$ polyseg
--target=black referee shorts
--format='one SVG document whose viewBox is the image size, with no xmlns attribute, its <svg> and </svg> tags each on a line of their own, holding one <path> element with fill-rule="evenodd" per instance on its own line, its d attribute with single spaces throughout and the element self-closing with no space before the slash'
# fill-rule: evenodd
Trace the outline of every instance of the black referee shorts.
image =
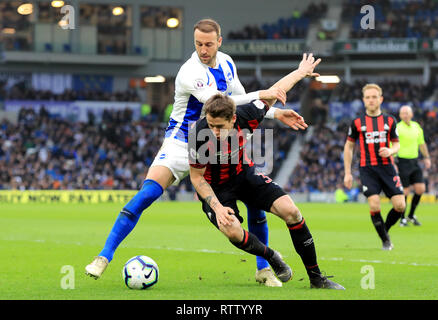
<svg viewBox="0 0 438 320">
<path fill-rule="evenodd" d="M 418 162 L 418 158 L 412 159 L 398 158 L 398 165 L 399 173 L 403 187 L 408 187 L 416 183 L 424 183 L 423 174 Z"/>
<path fill-rule="evenodd" d="M 221 204 L 234 210 L 236 218 L 242 223 L 244 219 L 240 216 L 237 204 L 237 199 L 252 207 L 269 212 L 275 200 L 286 194 L 283 189 L 270 178 L 264 175 L 256 173 L 254 167 L 244 166 L 245 169 L 238 175 L 231 180 L 219 186 L 211 186 Z M 215 213 L 207 203 L 197 195 L 201 200 L 203 210 L 211 222 L 218 228 Z"/>
<path fill-rule="evenodd" d="M 383 191 L 388 198 L 390 198 L 395 195 L 403 194 L 403 187 L 401 183 L 400 178 L 392 164 L 387 165 L 369 166 L 359 167 L 360 179 L 362 184 L 363 194 L 367 197 L 374 195 L 379 195 Z"/>
</svg>

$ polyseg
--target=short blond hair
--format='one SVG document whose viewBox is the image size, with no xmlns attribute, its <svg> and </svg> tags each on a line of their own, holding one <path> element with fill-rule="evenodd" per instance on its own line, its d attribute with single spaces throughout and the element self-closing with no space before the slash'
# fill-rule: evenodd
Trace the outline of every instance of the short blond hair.
<svg viewBox="0 0 438 320">
<path fill-rule="evenodd" d="M 371 89 L 376 89 L 379 93 L 381 97 L 383 94 L 382 88 L 377 84 L 373 83 L 369 83 L 364 86 L 363 85 L 362 92 L 364 94 L 366 90 Z"/>
<path fill-rule="evenodd" d="M 218 22 L 210 18 L 206 18 L 199 21 L 194 25 L 194 31 L 197 29 L 205 33 L 216 32 L 218 40 L 221 36 L 221 28 Z"/>
</svg>

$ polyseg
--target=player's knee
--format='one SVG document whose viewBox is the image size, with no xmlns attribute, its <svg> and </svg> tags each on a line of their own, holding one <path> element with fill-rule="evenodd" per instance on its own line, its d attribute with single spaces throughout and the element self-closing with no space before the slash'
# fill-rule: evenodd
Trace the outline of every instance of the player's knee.
<svg viewBox="0 0 438 320">
<path fill-rule="evenodd" d="M 284 219 L 287 225 L 288 224 L 294 224 L 299 222 L 302 220 L 302 216 L 300 212 L 300 211 L 296 205 L 293 205 L 289 207 L 285 213 Z"/>
<path fill-rule="evenodd" d="M 377 212 L 381 210 L 380 203 L 380 198 L 378 197 L 369 197 L 368 200 L 370 211 L 375 212 Z"/>
<path fill-rule="evenodd" d="M 237 224 L 233 223 L 230 225 L 226 225 L 228 226 L 221 225 L 219 228 L 222 233 L 232 242 L 237 242 L 241 241 L 241 229 L 240 225 L 235 225 Z"/>
<path fill-rule="evenodd" d="M 406 205 L 404 201 L 399 201 L 395 203 L 394 204 L 393 206 L 396 211 L 400 212 L 404 212 L 406 208 Z"/>
<path fill-rule="evenodd" d="M 414 190 L 416 194 L 421 195 L 424 193 L 425 193 L 425 184 L 420 184 L 416 186 L 415 185 L 415 190 Z"/>
</svg>

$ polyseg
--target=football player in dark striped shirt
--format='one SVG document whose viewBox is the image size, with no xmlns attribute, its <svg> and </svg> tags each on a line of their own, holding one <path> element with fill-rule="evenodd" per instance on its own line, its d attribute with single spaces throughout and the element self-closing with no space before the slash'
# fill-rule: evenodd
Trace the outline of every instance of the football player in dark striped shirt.
<svg viewBox="0 0 438 320">
<path fill-rule="evenodd" d="M 360 151 L 360 159 L 359 170 L 363 193 L 367 198 L 372 222 L 383 244 L 382 250 L 392 250 L 393 246 L 388 233 L 389 229 L 396 223 L 404 212 L 406 206 L 401 181 L 394 165 L 393 155 L 397 153 L 400 147 L 395 118 L 390 115 L 382 114 L 381 105 L 383 101 L 382 88 L 376 84 L 367 84 L 362 89 L 365 114 L 352 121 L 344 148 L 344 184 L 348 189 L 352 188 L 353 180 L 351 169 L 354 148 L 357 140 L 359 141 Z M 384 222 L 381 215 L 380 196 L 381 191 L 391 200 L 393 207 L 388 214 Z"/>
<path fill-rule="evenodd" d="M 292 270 L 282 259 L 278 252 L 265 245 L 253 234 L 243 229 L 241 225 L 242 221 L 236 201 L 240 200 L 276 215 L 285 221 L 296 252 L 299 254 L 308 274 L 311 288 L 345 289 L 342 286 L 330 280 L 320 272 L 313 238 L 300 211 L 289 195 L 269 177 L 255 171 L 254 162 L 245 156 L 246 137 L 254 132 L 275 100 L 265 101 L 257 100 L 245 105 L 236 106 L 230 98 L 219 93 L 209 99 L 204 106 L 205 117 L 197 121 L 190 131 L 189 143 L 190 178 L 202 203 L 203 210 L 212 224 L 222 232 L 234 246 L 251 254 L 264 257 L 270 264 L 278 278 L 284 283 L 292 278 Z M 279 80 L 273 87 L 277 86 L 288 92 L 296 82 L 307 76 L 315 76 L 314 69 L 321 59 L 315 60 L 312 55 L 304 56 L 298 69 Z M 302 117 L 292 110 L 277 109 L 274 117 L 282 115 L 290 118 L 296 129 L 305 129 L 307 125 Z"/>
</svg>

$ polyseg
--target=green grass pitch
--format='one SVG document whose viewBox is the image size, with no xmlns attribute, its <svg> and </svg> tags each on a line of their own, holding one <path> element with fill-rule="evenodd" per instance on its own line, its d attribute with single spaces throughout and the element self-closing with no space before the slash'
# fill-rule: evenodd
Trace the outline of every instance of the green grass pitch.
<svg viewBox="0 0 438 320">
<path fill-rule="evenodd" d="M 121 207 L 117 204 L 2 204 L 0 211 L 0 251 L 1 261 L 0 284 L 0 300 L 87 300 L 92 299 L 193 300 L 370 300 L 407 299 L 424 300 L 438 299 L 438 217 L 436 204 L 419 204 L 417 215 L 424 226 L 401 228 L 397 223 L 390 232 L 395 248 L 389 252 L 381 250 L 381 243 L 371 223 L 367 206 L 363 204 L 320 204 L 314 203 L 298 204 L 315 240 L 320 268 L 348 289 L 343 291 L 309 289 L 309 282 L 299 256 L 295 253 L 288 231 L 283 222 L 272 214 L 268 214 L 270 246 L 281 252 L 294 271 L 294 278 L 280 288 L 267 288 L 255 282 L 255 257 L 238 250 L 208 221 L 197 202 L 156 202 L 144 213 L 135 229 L 121 245 L 101 279 L 95 280 L 84 275 L 84 268 L 100 251 Z M 158 263 L 160 272 L 159 282 L 151 289 L 139 291 L 126 288 L 121 275 L 123 264 L 134 255 L 148 255 Z M 384 218 L 391 207 L 384 203 L 382 210 Z M 245 207 L 241 206 L 242 216 L 246 216 Z"/>
</svg>

